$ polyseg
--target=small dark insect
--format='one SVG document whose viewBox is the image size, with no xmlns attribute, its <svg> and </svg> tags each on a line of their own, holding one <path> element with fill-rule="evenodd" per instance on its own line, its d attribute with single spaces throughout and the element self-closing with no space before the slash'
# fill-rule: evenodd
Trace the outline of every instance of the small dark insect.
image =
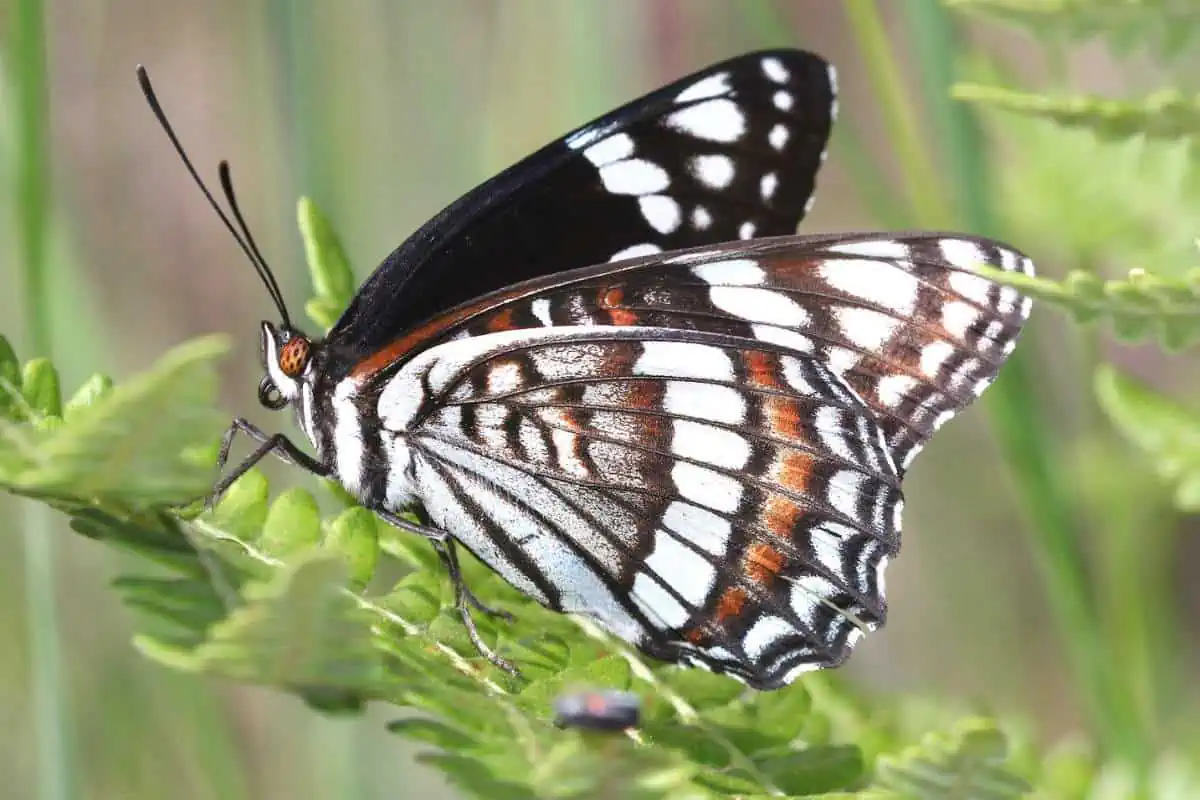
<svg viewBox="0 0 1200 800">
<path fill-rule="evenodd" d="M 292 406 L 315 455 L 240 418 L 230 427 L 219 456 L 222 469 L 238 431 L 257 441 L 257 448 L 216 482 L 214 499 L 268 453 L 340 483 L 387 522 L 431 540 L 454 582 L 456 608 L 480 652 L 504 669 L 514 669 L 479 641 L 470 610 L 489 613 L 462 581 L 455 549 L 461 543 L 518 589 L 551 609 L 585 615 L 651 657 L 726 672 L 758 688 L 778 688 L 808 670 L 842 664 L 862 634 L 885 621 L 884 569 L 899 547 L 903 473 L 934 431 L 979 396 L 1011 355 L 1031 301 L 975 272 L 979 264 L 1031 275 L 1031 260 L 996 241 L 945 233 L 864 233 L 798 236 L 795 228 L 808 210 L 836 108 L 834 68 L 800 50 L 771 50 L 734 57 L 646 95 L 560 138 L 468 193 L 430 220 L 382 262 L 323 340 L 299 331 L 238 207 L 227 163 L 218 170 L 228 215 L 196 174 L 140 68 L 141 88 L 188 170 L 254 266 L 280 314 L 279 323 L 262 322 L 261 404 L 274 410 Z M 415 510 L 419 525 L 398 515 Z"/>
</svg>

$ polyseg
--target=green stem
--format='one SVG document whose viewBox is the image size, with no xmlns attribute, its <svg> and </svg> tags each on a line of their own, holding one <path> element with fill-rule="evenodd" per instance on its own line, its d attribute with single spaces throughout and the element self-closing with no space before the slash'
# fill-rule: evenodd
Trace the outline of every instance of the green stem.
<svg viewBox="0 0 1200 800">
<path fill-rule="evenodd" d="M 989 392 L 984 404 L 1028 522 L 1029 544 L 1037 562 L 1056 619 L 1066 641 L 1074 674 L 1078 677 L 1091 725 L 1109 750 L 1140 768 L 1147 764 L 1146 739 L 1134 696 L 1125 687 L 1105 637 L 1097 601 L 1082 546 L 1071 493 L 1061 477 L 1067 472 L 1054 449 L 1055 428 L 1038 399 L 1039 393 L 1028 341 L 1004 367 L 1003 377 Z M 909 25 L 922 69 L 925 105 L 938 130 L 940 143 L 954 192 L 959 222 L 975 233 L 996 234 L 996 224 L 989 202 L 990 173 L 982 134 L 971 109 L 950 99 L 955 55 L 953 26 L 946 12 L 936 0 L 915 0 L 907 6 Z"/>
<path fill-rule="evenodd" d="M 875 3 L 871 0 L 847 0 L 844 7 L 870 78 L 876 89 L 875 95 L 881 102 L 886 125 L 895 149 L 904 180 L 903 184 L 910 205 L 921 225 L 937 228 L 949 227 L 955 217 L 945 199 L 932 161 L 923 145 L 929 139 L 920 129 L 914 111 L 915 107 L 904 88 L 899 65 Z"/>
<path fill-rule="evenodd" d="M 36 355 L 50 356 L 52 295 L 48 288 L 48 219 L 50 178 L 47 149 L 48 129 L 44 8 L 41 0 L 18 0 L 10 45 L 11 63 L 15 68 L 17 101 L 15 201 L 19 259 L 22 266 L 23 301 L 29 346 Z M 50 511 L 36 503 L 25 504 L 23 532 L 27 635 L 29 639 L 35 734 L 37 746 L 38 796 L 42 800 L 63 800 L 72 795 L 72 772 L 67 743 L 67 712 L 63 690 L 62 663 L 55 596 L 54 554 Z"/>
</svg>

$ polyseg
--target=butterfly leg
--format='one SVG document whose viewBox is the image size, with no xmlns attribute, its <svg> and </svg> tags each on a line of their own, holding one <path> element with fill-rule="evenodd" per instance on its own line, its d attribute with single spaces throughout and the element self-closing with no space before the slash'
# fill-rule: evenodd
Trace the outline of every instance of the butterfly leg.
<svg viewBox="0 0 1200 800">
<path fill-rule="evenodd" d="M 235 418 L 223 437 L 217 460 L 218 472 L 224 471 L 234 439 L 239 432 L 259 442 L 259 446 L 244 460 L 223 476 L 215 483 L 206 504 L 211 509 L 234 482 L 269 454 L 274 454 L 287 463 L 295 465 L 322 477 L 329 475 L 331 471 L 328 466 L 303 452 L 283 434 L 268 435 L 243 418 Z"/>
<path fill-rule="evenodd" d="M 507 612 L 493 610 L 482 604 L 468 589 L 462 575 L 453 538 L 445 531 L 423 524 L 414 523 L 390 512 L 376 509 L 376 513 L 388 523 L 398 528 L 424 537 L 430 541 L 449 574 L 454 589 L 455 605 L 470 639 L 477 652 L 498 668 L 518 677 L 520 673 L 511 663 L 499 656 L 482 641 L 470 612 L 470 606 L 490 615 L 499 616 L 510 621 L 514 618 Z M 418 514 L 422 522 L 428 522 L 422 509 Z"/>
<path fill-rule="evenodd" d="M 516 618 L 509 612 L 501 609 L 493 609 L 482 602 L 471 592 L 460 572 L 453 538 L 443 533 L 444 539 L 434 539 L 430 540 L 443 563 L 451 574 L 456 588 L 456 598 L 461 597 L 463 601 L 482 613 L 505 620 L 512 623 Z M 414 513 L 421 525 L 430 530 L 435 530 L 424 508 L 418 506 Z"/>
</svg>

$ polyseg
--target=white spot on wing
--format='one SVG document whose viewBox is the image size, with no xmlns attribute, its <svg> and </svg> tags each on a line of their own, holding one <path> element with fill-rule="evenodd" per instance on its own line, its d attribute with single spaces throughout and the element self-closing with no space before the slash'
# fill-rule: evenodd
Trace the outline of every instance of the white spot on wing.
<svg viewBox="0 0 1200 800">
<path fill-rule="evenodd" d="M 668 115 L 664 120 L 664 125 L 669 128 L 705 140 L 726 143 L 736 142 L 744 135 L 746 128 L 746 118 L 736 103 L 729 99 L 721 98 L 711 100 L 683 108 Z"/>
<path fill-rule="evenodd" d="M 616 194 L 643 195 L 661 192 L 669 187 L 670 181 L 668 174 L 662 167 L 642 159 L 630 159 L 603 165 L 599 171 L 602 182 L 608 191 Z"/>
<path fill-rule="evenodd" d="M 814 343 L 810 338 L 795 331 L 770 325 L 754 324 L 752 328 L 752 333 L 755 338 L 761 341 L 780 345 L 804 353 L 811 353 L 814 349 Z"/>
<path fill-rule="evenodd" d="M 535 464 L 544 465 L 549 461 L 549 451 L 540 427 L 529 419 L 522 418 L 518 430 L 518 438 L 520 445 L 526 456 Z"/>
<path fill-rule="evenodd" d="M 772 128 L 768 134 L 768 142 L 775 150 L 781 150 L 785 147 L 789 137 L 789 133 L 787 127 L 782 123 L 777 123 Z"/>
<path fill-rule="evenodd" d="M 876 577 L 875 581 L 877 594 L 881 597 L 886 596 L 886 570 L 891 559 L 886 555 L 880 557 L 876 567 Z"/>
<path fill-rule="evenodd" d="M 881 378 L 877 385 L 877 395 L 881 403 L 890 408 L 897 408 L 904 401 L 907 392 L 917 385 L 918 381 L 909 375 L 893 374 Z"/>
<path fill-rule="evenodd" d="M 860 241 L 840 243 L 829 247 L 829 251 L 850 255 L 879 258 L 903 259 L 908 257 L 909 253 L 908 247 L 899 241 L 888 239 L 869 239 Z"/>
<path fill-rule="evenodd" d="M 733 470 L 739 470 L 744 468 L 751 455 L 751 446 L 744 437 L 733 431 L 689 420 L 676 419 L 673 424 L 672 452 L 677 456 L 707 463 Z"/>
<path fill-rule="evenodd" d="M 948 273 L 947 280 L 951 289 L 966 298 L 986 308 L 992 304 L 989 295 L 992 283 L 978 275 L 954 270 Z"/>
<path fill-rule="evenodd" d="M 729 72 L 719 72 L 704 78 L 692 84 L 679 93 L 675 99 L 677 103 L 685 103 L 717 96 L 730 91 L 729 80 Z"/>
<path fill-rule="evenodd" d="M 785 684 L 790 684 L 806 673 L 816 671 L 822 668 L 818 662 L 802 662 L 792 667 L 781 677 L 781 681 Z"/>
<path fill-rule="evenodd" d="M 632 597 L 640 609 L 651 622 L 660 624 L 666 628 L 682 628 L 687 622 L 690 615 L 687 609 L 659 582 L 644 572 L 639 572 L 635 577 L 632 589 Z"/>
<path fill-rule="evenodd" d="M 587 147 L 583 152 L 584 156 L 596 166 L 601 167 L 628 158 L 634 152 L 634 143 L 631 137 L 625 133 L 618 133 Z"/>
<path fill-rule="evenodd" d="M 762 63 L 763 72 L 767 78 L 774 82 L 782 84 L 787 82 L 790 76 L 789 72 L 780 60 L 773 56 L 763 58 Z"/>
<path fill-rule="evenodd" d="M 741 239 L 748 239 L 753 238 L 756 232 L 756 225 L 752 222 L 748 221 L 743 223 L 739 226 L 738 237 Z"/>
<path fill-rule="evenodd" d="M 826 406 L 817 409 L 814 418 L 814 424 L 823 445 L 831 452 L 846 461 L 854 461 L 854 455 L 846 443 L 842 433 L 842 422 L 841 413 L 838 409 Z"/>
<path fill-rule="evenodd" d="M 788 92 L 780 90 L 773 95 L 772 101 L 777 108 L 782 111 L 789 111 L 793 107 L 794 101 L 792 95 Z"/>
<path fill-rule="evenodd" d="M 545 326 L 549 327 L 553 325 L 550 313 L 550 301 L 546 298 L 538 298 L 531 303 L 531 312 L 535 318 Z"/>
<path fill-rule="evenodd" d="M 681 221 L 681 211 L 678 203 L 673 199 L 664 195 L 650 195 L 639 198 L 639 206 L 644 217 L 654 229 L 663 234 L 669 234 L 677 229 Z"/>
<path fill-rule="evenodd" d="M 975 242 L 962 239 L 941 239 L 938 244 L 943 256 L 950 265 L 964 270 L 973 271 L 980 265 L 987 262 L 983 252 Z"/>
<path fill-rule="evenodd" d="M 643 352 L 633 367 L 633 374 L 660 377 L 672 377 L 705 379 L 727 383 L 734 383 L 733 366 L 729 355 L 718 347 L 690 342 L 662 341 L 647 341 L 642 343 Z"/>
<path fill-rule="evenodd" d="M 787 382 L 799 395 L 811 397 L 819 395 L 817 391 L 808 380 L 806 372 L 800 360 L 793 357 L 783 357 L 780 362 L 784 377 Z"/>
<path fill-rule="evenodd" d="M 693 210 L 691 217 L 693 227 L 698 230 L 707 230 L 711 225 L 713 220 L 711 215 L 704 206 L 697 205 Z"/>
<path fill-rule="evenodd" d="M 923 373 L 931 378 L 938 376 L 944 364 L 953 354 L 955 348 L 950 343 L 943 340 L 939 340 L 925 346 L 921 351 L 920 368 Z"/>
<path fill-rule="evenodd" d="M 494 364 L 488 369 L 487 378 L 487 390 L 490 395 L 506 393 L 518 388 L 521 384 L 521 376 L 519 366 L 514 362 L 508 361 Z"/>
<path fill-rule="evenodd" d="M 810 531 L 810 545 L 817 560 L 830 573 L 834 575 L 841 575 L 843 571 L 842 556 L 842 549 L 846 532 L 853 536 L 855 531 L 837 523 L 826 522 L 820 525 L 814 526 Z"/>
<path fill-rule="evenodd" d="M 760 181 L 760 193 L 763 200 L 769 200 L 773 196 L 778 184 L 778 179 L 775 173 L 771 172 L 764 175 Z"/>
<path fill-rule="evenodd" d="M 901 316 L 910 316 L 916 307 L 919 285 L 915 277 L 896 266 L 885 262 L 872 260 L 838 259 L 827 261 L 821 265 L 821 277 L 834 288 L 852 296 L 874 303 L 892 311 Z"/>
<path fill-rule="evenodd" d="M 669 504 L 662 517 L 662 525 L 679 537 L 716 556 L 723 556 L 733 531 L 729 521 L 707 509 L 687 502 L 677 500 Z"/>
<path fill-rule="evenodd" d="M 942 325 L 952 335 L 961 340 L 965 341 L 969 330 L 972 325 L 980 316 L 979 310 L 963 302 L 953 301 L 944 304 L 942 311 Z"/>
<path fill-rule="evenodd" d="M 660 530 L 655 532 L 654 549 L 646 560 L 646 565 L 655 573 L 670 584 L 686 603 L 695 608 L 702 607 L 716 576 L 715 569 L 708 559 L 691 549 L 668 532 Z"/>
<path fill-rule="evenodd" d="M 685 462 L 677 462 L 672 469 L 671 478 L 681 497 L 701 505 L 721 512 L 734 513 L 740 505 L 743 491 L 741 483 L 736 479 L 705 467 Z"/>
<path fill-rule="evenodd" d="M 735 172 L 734 163 L 730 157 L 720 154 L 706 154 L 697 156 L 692 159 L 692 172 L 699 181 L 708 186 L 715 189 L 724 189 L 732 182 Z"/>
<path fill-rule="evenodd" d="M 837 346 L 829 345 L 825 347 L 826 366 L 837 375 L 843 375 L 857 365 L 861 359 L 861 354 L 848 348 Z"/>
<path fill-rule="evenodd" d="M 1003 285 L 999 287 L 999 300 L 997 304 L 997 310 L 1003 314 L 1010 314 L 1017 310 L 1022 298 L 1019 293 L 1014 287 Z M 1028 316 L 1028 307 L 1022 312 L 1022 316 Z"/>
<path fill-rule="evenodd" d="M 830 87 L 833 98 L 831 105 L 830 112 L 831 120 L 836 120 L 838 113 L 838 102 L 837 98 L 838 90 L 838 81 L 835 67 L 829 63 L 827 71 Z"/>
<path fill-rule="evenodd" d="M 744 320 L 788 327 L 802 327 L 808 325 L 811 319 L 807 311 L 789 296 L 777 290 L 738 286 L 714 286 L 709 290 L 710 299 L 714 306 Z"/>
<path fill-rule="evenodd" d="M 792 607 L 797 616 L 811 628 L 816 624 L 817 616 L 817 611 L 824 607 L 824 600 L 832 597 L 839 593 L 838 589 L 832 582 L 825 578 L 817 575 L 803 575 L 792 580 L 792 590 L 790 594 L 790 599 Z"/>
<path fill-rule="evenodd" d="M 723 261 L 717 261 L 693 266 L 691 270 L 694 275 L 710 285 L 759 286 L 765 281 L 766 273 L 753 259 L 731 259 Z"/>
<path fill-rule="evenodd" d="M 831 506 L 851 519 L 859 520 L 858 502 L 866 476 L 856 470 L 839 470 L 829 481 L 827 492 L 827 500 Z"/>
<path fill-rule="evenodd" d="M 656 254 L 662 252 L 662 248 L 657 245 L 649 243 L 641 243 L 624 248 L 618 251 L 611 256 L 609 262 Z"/>
<path fill-rule="evenodd" d="M 673 415 L 692 417 L 735 425 L 744 422 L 746 407 L 744 396 L 733 387 L 684 381 L 667 381 L 663 402 L 663 409 Z"/>
<path fill-rule="evenodd" d="M 879 351 L 892 338 L 900 324 L 899 320 L 869 308 L 841 306 L 833 308 L 833 313 L 843 334 L 848 340 L 864 350 L 871 352 Z"/>
<path fill-rule="evenodd" d="M 748 657 L 753 660 L 757 659 L 777 640 L 794 632 L 792 626 L 782 618 L 774 615 L 764 615 L 758 619 L 746 633 L 742 643 Z"/>
</svg>

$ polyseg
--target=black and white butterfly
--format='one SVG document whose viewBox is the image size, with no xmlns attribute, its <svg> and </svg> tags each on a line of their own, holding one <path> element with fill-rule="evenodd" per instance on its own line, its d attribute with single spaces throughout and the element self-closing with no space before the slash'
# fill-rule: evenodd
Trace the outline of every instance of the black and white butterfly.
<svg viewBox="0 0 1200 800">
<path fill-rule="evenodd" d="M 482 609 L 461 581 L 454 547 L 461 543 L 517 588 L 550 608 L 589 617 L 652 657 L 727 672 L 758 688 L 779 688 L 804 671 L 843 663 L 860 635 L 885 622 L 884 570 L 899 548 L 902 474 L 935 430 L 984 391 L 1010 353 L 1030 309 L 1029 299 L 974 272 L 979 264 L 1032 274 L 1030 259 L 1002 244 L 969 236 L 929 233 L 793 235 L 809 206 L 836 108 L 834 70 L 809 52 L 773 49 L 717 64 L 622 107 L 552 143 L 456 201 L 407 240 L 372 273 L 324 341 L 299 332 L 238 210 L 225 164 L 220 178 L 238 228 L 212 202 L 261 275 L 283 319 L 262 325 L 264 406 L 293 409 L 317 456 L 238 418 L 225 438 L 221 465 L 238 430 L 261 445 L 216 485 L 217 495 L 268 452 L 337 480 L 384 519 L 432 540 L 454 580 L 457 607 L 482 654 L 505 667 L 476 637 L 469 608 Z M 143 90 L 190 171 L 195 176 L 141 71 Z M 397 515 L 415 510 L 419 526 Z"/>
</svg>

